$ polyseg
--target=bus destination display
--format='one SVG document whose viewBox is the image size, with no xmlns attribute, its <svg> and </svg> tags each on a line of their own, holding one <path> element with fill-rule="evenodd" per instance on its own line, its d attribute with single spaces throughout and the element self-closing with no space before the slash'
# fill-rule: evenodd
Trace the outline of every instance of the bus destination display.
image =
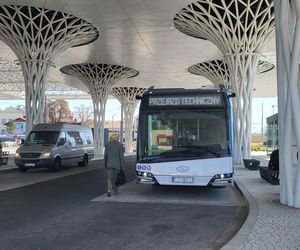
<svg viewBox="0 0 300 250">
<path fill-rule="evenodd" d="M 222 101 L 221 96 L 206 96 L 200 95 L 202 96 L 177 96 L 169 97 L 171 96 L 159 97 L 149 97 L 149 106 L 187 106 L 204 105 L 213 106 L 222 105 Z"/>
</svg>

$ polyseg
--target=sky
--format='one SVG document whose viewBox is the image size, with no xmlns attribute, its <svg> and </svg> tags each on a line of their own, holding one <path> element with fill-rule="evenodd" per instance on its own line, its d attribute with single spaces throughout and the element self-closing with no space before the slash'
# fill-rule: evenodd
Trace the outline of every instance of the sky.
<svg viewBox="0 0 300 250">
<path fill-rule="evenodd" d="M 266 125 L 266 118 L 278 112 L 277 97 L 273 97 L 271 98 L 255 98 L 253 99 L 252 116 L 252 132 L 255 133 L 261 133 L 262 116 L 263 114 L 264 129 Z"/>
<path fill-rule="evenodd" d="M 263 126 L 265 130 L 266 124 L 266 118 L 277 112 L 278 108 L 277 103 L 277 96 L 272 98 L 253 98 L 252 119 L 252 132 L 257 133 L 261 133 L 262 129 L 262 113 L 263 115 Z M 106 112 L 105 116 L 107 121 L 116 120 L 121 120 L 121 111 L 120 113 L 121 107 L 119 101 L 112 99 L 108 99 L 106 106 Z M 93 109 L 92 103 L 92 99 L 88 100 L 66 100 L 69 102 L 70 110 L 74 111 L 76 106 L 82 104 L 85 106 L 89 106 Z M 4 109 L 7 107 L 12 106 L 23 105 L 25 104 L 24 100 L 0 100 L 0 109 Z M 138 115 L 138 107 L 135 112 L 135 115 Z"/>
</svg>

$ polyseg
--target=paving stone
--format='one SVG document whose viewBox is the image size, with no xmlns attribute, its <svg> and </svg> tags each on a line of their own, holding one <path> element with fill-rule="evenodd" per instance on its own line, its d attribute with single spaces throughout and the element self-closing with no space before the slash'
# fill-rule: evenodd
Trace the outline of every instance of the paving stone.
<svg viewBox="0 0 300 250">
<path fill-rule="evenodd" d="M 280 204 L 279 199 L 279 186 L 271 185 L 262 179 L 261 179 L 258 171 L 249 171 L 243 166 L 237 166 L 235 170 L 235 175 L 237 180 L 244 185 L 244 186 L 255 199 L 258 206 L 258 216 L 254 226 L 246 238 L 242 243 L 239 249 L 243 250 L 263 249 L 269 250 L 270 249 L 300 249 L 300 209 L 291 208 Z"/>
</svg>

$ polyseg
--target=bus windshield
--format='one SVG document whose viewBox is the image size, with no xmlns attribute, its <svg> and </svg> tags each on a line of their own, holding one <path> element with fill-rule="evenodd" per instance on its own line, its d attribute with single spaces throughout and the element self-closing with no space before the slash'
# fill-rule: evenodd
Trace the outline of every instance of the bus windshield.
<svg viewBox="0 0 300 250">
<path fill-rule="evenodd" d="M 59 132 L 57 131 L 31 131 L 26 141 L 25 140 L 25 144 L 56 144 L 58 138 Z"/>
<path fill-rule="evenodd" d="M 141 114 L 141 127 L 139 141 L 139 160 L 157 161 L 170 160 L 170 158 L 176 158 L 176 160 L 184 159 L 203 158 L 212 158 L 229 156 L 229 139 L 226 113 L 225 110 L 212 111 L 192 110 L 181 110 L 177 111 L 171 110 L 165 110 L 158 112 L 149 112 Z"/>
</svg>

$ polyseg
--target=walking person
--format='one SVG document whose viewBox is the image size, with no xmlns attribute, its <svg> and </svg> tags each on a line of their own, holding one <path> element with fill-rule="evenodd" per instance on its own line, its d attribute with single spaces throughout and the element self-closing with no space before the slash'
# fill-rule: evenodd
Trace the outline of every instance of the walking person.
<svg viewBox="0 0 300 250">
<path fill-rule="evenodd" d="M 104 157 L 105 167 L 107 170 L 107 187 L 108 185 L 107 197 L 109 197 L 113 194 L 118 194 L 118 188 L 116 185 L 116 180 L 118 172 L 122 169 L 124 170 L 124 164 L 125 166 L 124 159 L 123 146 L 119 141 L 119 137 L 116 133 L 112 135 L 112 140 L 105 146 L 105 150 Z"/>
</svg>

